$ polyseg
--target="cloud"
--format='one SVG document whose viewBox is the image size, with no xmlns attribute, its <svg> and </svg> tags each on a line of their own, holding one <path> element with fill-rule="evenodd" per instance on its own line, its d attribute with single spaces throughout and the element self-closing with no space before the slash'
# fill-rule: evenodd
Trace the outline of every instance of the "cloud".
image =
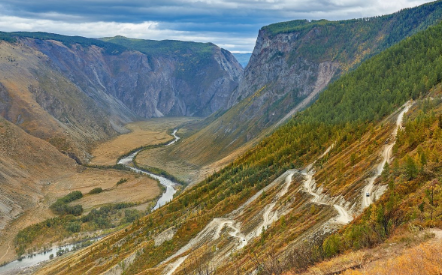
<svg viewBox="0 0 442 275">
<path fill-rule="evenodd" d="M 252 51 L 258 31 L 262 26 L 272 23 L 297 19 L 327 19 L 332 20 L 357 18 L 392 13 L 403 8 L 417 6 L 429 0 L 398 0 L 394 1 L 376 0 L 215 0 L 101 0 L 82 0 L 70 1 L 48 0 L 31 1 L 27 0 L 2 0 L 0 7 L 0 31 L 43 31 L 71 35 L 79 35 L 87 37 L 99 37 L 119 35 L 130 37 L 160 40 L 167 39 L 206 42 L 212 42 L 231 51 Z"/>
<path fill-rule="evenodd" d="M 211 42 L 216 44 L 221 47 L 234 51 L 250 51 L 250 45 L 254 45 L 256 38 L 252 37 L 245 38 L 240 36 L 222 32 L 205 32 L 183 31 L 159 28 L 160 23 L 154 22 L 130 23 L 108 22 L 95 22 L 73 23 L 43 19 L 32 19 L 10 16 L 0 16 L 0 30 L 5 31 L 25 31 L 34 32 L 41 31 L 71 35 L 76 35 L 95 38 L 106 37 L 110 37 L 118 35 L 122 35 L 133 38 L 139 38 L 157 40 L 171 39 L 175 40 L 205 42 Z"/>
</svg>

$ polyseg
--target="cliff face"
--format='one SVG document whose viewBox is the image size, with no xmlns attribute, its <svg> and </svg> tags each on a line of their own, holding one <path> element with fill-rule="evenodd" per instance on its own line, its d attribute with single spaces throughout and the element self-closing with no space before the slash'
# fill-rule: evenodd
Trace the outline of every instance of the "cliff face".
<svg viewBox="0 0 442 275">
<path fill-rule="evenodd" d="M 55 41 L 28 40 L 27 44 L 32 46 L 46 55 L 54 67 L 78 86 L 99 105 L 109 110 L 112 114 L 127 120 L 134 116 L 145 118 L 167 116 L 206 116 L 220 109 L 226 108 L 227 102 L 231 92 L 237 85 L 239 78 L 242 73 L 242 68 L 230 53 L 212 44 L 206 46 L 209 53 L 204 60 L 198 60 L 197 52 L 184 49 L 176 55 L 169 55 L 158 53 L 148 54 L 130 49 L 120 54 L 109 54 L 97 46 L 85 47 L 77 45 L 70 47 Z M 185 68 L 183 63 L 188 62 L 189 56 L 196 58 L 193 62 L 201 65 L 194 68 Z"/>
<path fill-rule="evenodd" d="M 72 153 L 81 161 L 89 159 L 87 152 L 96 141 L 106 139 L 127 130 L 121 127 L 128 122 L 144 118 L 168 116 L 206 116 L 216 111 L 226 109 L 232 91 L 237 85 L 243 69 L 230 53 L 212 44 L 207 44 L 187 42 L 179 47 L 179 51 L 167 52 L 155 50 L 163 45 L 161 41 L 145 53 L 132 48 L 98 40 L 37 33 L 35 34 L 9 34 L 9 40 L 0 42 L 0 112 L 3 117 L 35 136 L 50 142 L 63 152 Z M 204 54 L 200 54 L 200 48 L 204 49 Z"/>
<path fill-rule="evenodd" d="M 335 73 L 339 67 L 339 63 L 328 60 L 321 62 L 300 56 L 294 60 L 288 60 L 288 57 L 299 41 L 307 39 L 298 32 L 278 34 L 272 38 L 267 31 L 262 29 L 259 33 L 255 47 L 248 66 L 246 68 L 243 79 L 238 88 L 229 100 L 229 106 L 236 105 L 240 100 L 249 96 L 261 89 L 266 90 L 271 90 L 272 95 L 276 99 L 284 96 L 290 92 L 294 93 L 294 96 L 300 98 L 308 96 L 314 90 L 325 80 L 328 82 Z M 267 86 L 272 85 L 271 89 L 267 88 Z"/>
<path fill-rule="evenodd" d="M 175 152 L 183 158 L 190 155 L 192 161 L 198 164 L 205 164 L 222 157 L 264 133 L 270 131 L 313 102 L 324 88 L 335 78 L 356 67 L 363 61 L 407 37 L 440 21 L 442 17 L 442 2 L 439 1 L 411 9 L 406 9 L 394 14 L 379 17 L 340 21 L 329 21 L 325 20 L 315 21 L 299 20 L 274 24 L 261 28 L 253 53 L 238 87 L 231 95 L 228 104 L 231 109 L 224 113 L 210 118 L 213 122 L 178 147 Z M 214 157 L 201 157 L 210 148 Z"/>
</svg>

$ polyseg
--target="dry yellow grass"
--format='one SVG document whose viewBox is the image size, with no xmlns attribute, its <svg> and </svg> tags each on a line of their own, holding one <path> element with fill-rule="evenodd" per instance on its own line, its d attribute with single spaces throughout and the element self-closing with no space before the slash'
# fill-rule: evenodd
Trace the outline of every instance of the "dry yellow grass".
<svg viewBox="0 0 442 275">
<path fill-rule="evenodd" d="M 154 180 L 146 177 L 134 177 L 132 176 L 128 178 L 128 181 L 115 187 L 115 181 L 114 186 L 110 190 L 106 190 L 99 194 L 89 195 L 85 196 L 79 200 L 72 203 L 74 204 L 81 204 L 86 211 L 87 211 L 100 205 L 125 202 L 142 203 L 153 199 L 159 195 L 161 190 Z"/>
<path fill-rule="evenodd" d="M 420 275 L 424 274 L 429 275 L 435 275 L 442 274 L 442 241 L 440 239 L 434 242 L 425 243 L 413 248 L 406 250 L 403 255 L 389 259 L 384 259 L 376 262 L 370 266 L 357 270 L 349 270 L 343 273 L 345 275 L 388 275 L 392 274 L 415 275 Z"/>
<path fill-rule="evenodd" d="M 93 158 L 90 163 L 93 165 L 114 165 L 118 157 L 130 151 L 135 148 L 148 145 L 158 144 L 166 141 L 172 138 L 167 132 L 169 130 L 189 121 L 195 120 L 195 118 L 183 117 L 178 117 L 176 118 L 157 118 L 128 124 L 126 126 L 131 132 L 127 134 L 120 135 L 109 141 L 99 144 L 92 152 Z"/>
<path fill-rule="evenodd" d="M 66 171 L 64 175 L 59 176 L 46 180 L 50 184 L 45 186 L 41 191 L 41 195 L 34 198 L 36 202 L 35 206 L 25 212 L 6 227 L 1 233 L 0 251 L 4 251 L 4 253 L 0 253 L 0 262 L 13 260 L 16 256 L 13 240 L 18 231 L 26 227 L 55 216 L 49 209 L 49 205 L 59 198 L 69 193 L 69 192 L 78 190 L 85 194 L 94 188 L 99 187 L 110 190 L 102 193 L 83 197 L 82 199 L 75 202 L 75 204 L 82 204 L 86 211 L 98 206 L 109 203 L 128 202 L 132 202 L 136 203 L 148 201 L 153 199 L 159 195 L 161 191 L 156 181 L 148 177 L 138 175 L 125 171 L 110 170 L 90 169 Z M 126 178 L 129 180 L 117 187 L 116 184 L 121 178 Z"/>
<path fill-rule="evenodd" d="M 421 232 L 420 234 L 414 235 L 409 232 L 399 232 L 397 236 L 393 238 L 387 243 L 371 249 L 366 249 L 347 253 L 333 258 L 317 264 L 301 274 L 305 275 L 322 274 L 366 275 L 386 275 L 399 274 L 403 275 L 434 274 L 442 274 L 442 230 L 438 229 Z M 402 237 L 410 240 L 409 244 L 399 241 Z M 288 272 L 284 275 L 292 275 L 298 273 L 292 272 Z M 426 239 L 433 233 L 435 237 L 428 240 Z"/>
</svg>

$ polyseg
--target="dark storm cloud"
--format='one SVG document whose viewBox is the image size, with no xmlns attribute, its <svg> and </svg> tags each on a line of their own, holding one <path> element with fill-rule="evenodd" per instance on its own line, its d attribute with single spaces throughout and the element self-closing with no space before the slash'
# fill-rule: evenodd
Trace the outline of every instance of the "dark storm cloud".
<svg viewBox="0 0 442 275">
<path fill-rule="evenodd" d="M 374 0 L 261 0 L 244 0 L 240 1 L 220 0 L 200 0 L 190 1 L 170 0 L 154 1 L 128 0 L 124 1 L 118 0 L 91 0 L 62 1 L 46 0 L 33 1 L 25 0 L 1 0 L 0 5 L 0 15 L 13 21 L 8 30 L 19 30 L 13 28 L 22 27 L 45 31 L 52 30 L 57 25 L 68 34 L 78 34 L 85 29 L 80 26 L 96 27 L 97 31 L 94 36 L 104 36 L 113 33 L 109 29 L 105 34 L 100 35 L 99 31 L 106 30 L 104 26 L 115 26 L 115 31 L 127 31 L 121 35 L 149 38 L 153 36 L 158 39 L 183 39 L 187 37 L 194 39 L 200 37 L 206 42 L 204 38 L 212 38 L 219 41 L 224 41 L 230 50 L 243 50 L 252 51 L 253 41 L 260 27 L 272 23 L 296 19 L 346 19 L 379 15 L 393 12 L 405 7 L 415 6 L 429 1 L 423 0 L 398 0 L 394 1 Z M 244 38 L 245 44 L 239 44 L 240 38 Z M 141 27 L 145 27 L 146 32 L 143 36 Z M 34 20 L 38 29 L 28 20 Z M 154 23 L 146 28 L 146 22 Z M 159 32 L 162 30 L 164 34 L 163 38 Z"/>
</svg>

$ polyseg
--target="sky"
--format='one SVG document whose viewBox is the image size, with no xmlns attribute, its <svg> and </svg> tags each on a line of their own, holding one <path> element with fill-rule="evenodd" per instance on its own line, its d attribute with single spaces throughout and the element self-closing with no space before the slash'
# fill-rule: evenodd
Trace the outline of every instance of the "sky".
<svg viewBox="0 0 442 275">
<path fill-rule="evenodd" d="M 335 20 L 367 17 L 392 13 L 408 7 L 414 7 L 429 1 L 425 0 L 241 0 L 235 1 L 229 0 L 76 0 L 0 0 L 0 31 L 40 31 L 56 33 L 66 35 L 77 35 L 92 38 L 107 37 L 122 35 L 127 37 L 160 40 L 168 39 L 203 42 L 211 42 L 230 51 L 238 53 L 252 52 L 258 32 L 261 27 L 274 23 L 298 19 L 307 19 L 311 20 L 322 19 Z"/>
</svg>

